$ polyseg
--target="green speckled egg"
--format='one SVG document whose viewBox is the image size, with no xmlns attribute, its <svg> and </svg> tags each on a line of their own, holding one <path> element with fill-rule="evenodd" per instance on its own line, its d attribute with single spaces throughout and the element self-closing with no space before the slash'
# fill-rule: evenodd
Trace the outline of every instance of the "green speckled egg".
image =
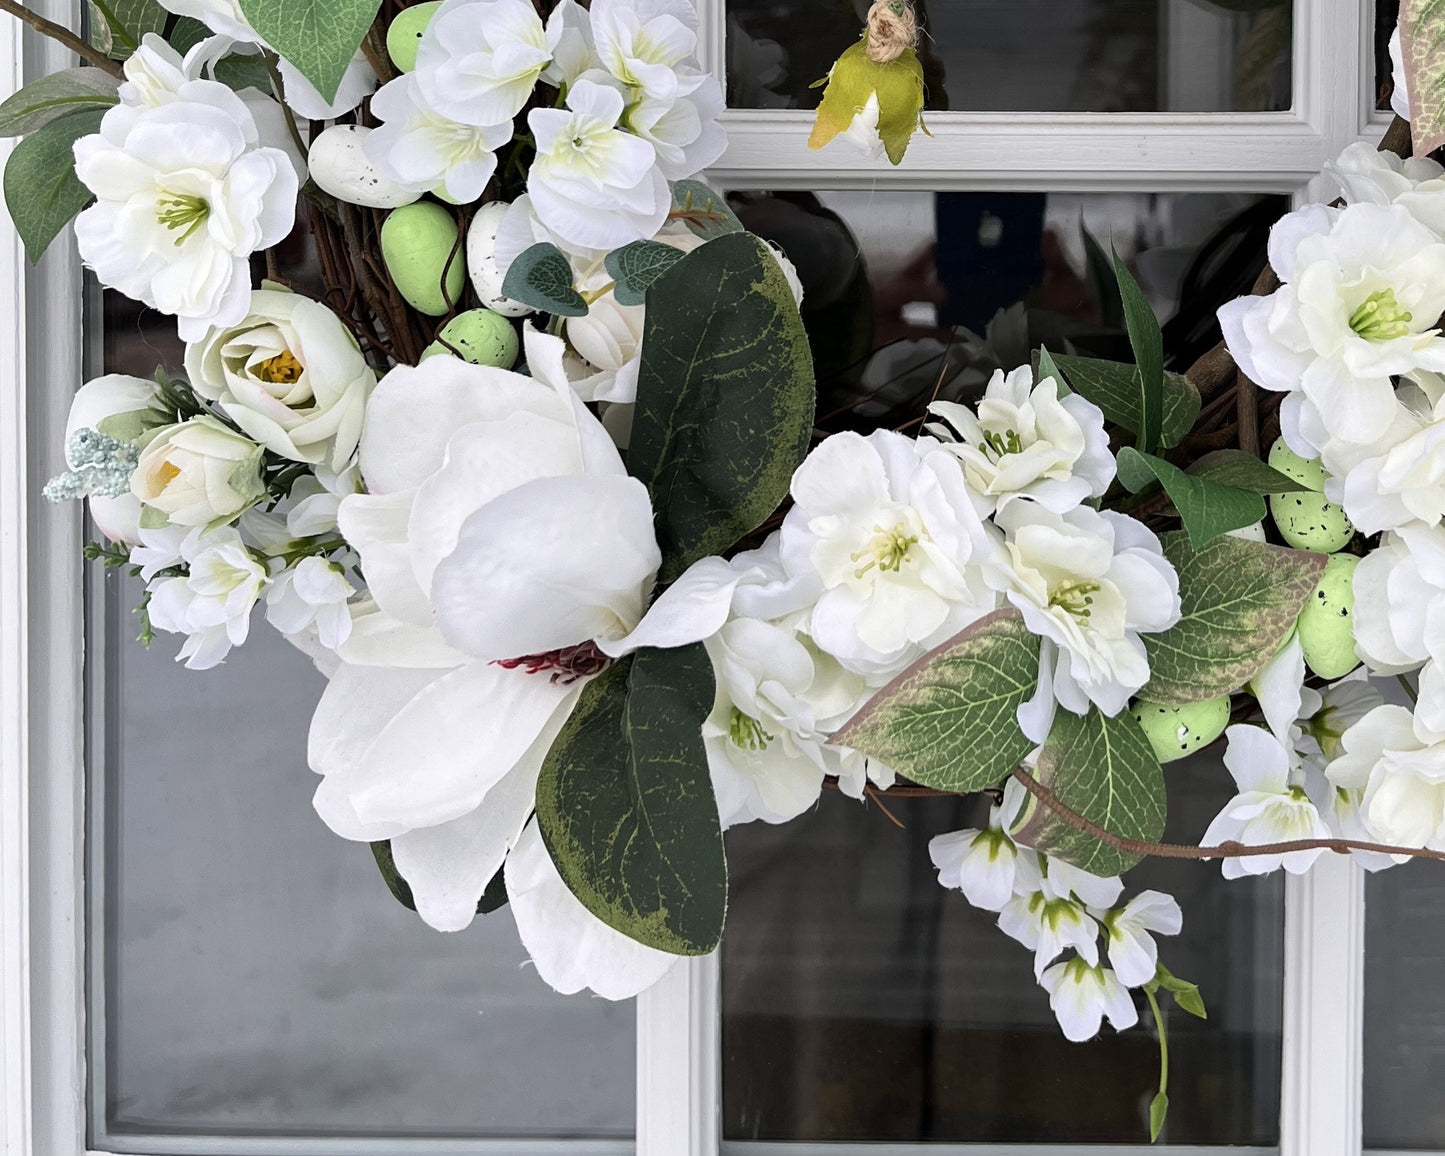
<svg viewBox="0 0 1445 1156">
<path fill-rule="evenodd" d="M 386 268 L 400 293 L 419 312 L 432 316 L 444 315 L 461 296 L 465 277 L 465 262 L 457 242 L 459 231 L 456 221 L 446 209 L 432 202 L 420 202 L 393 210 L 381 228 L 381 250 Z M 442 293 L 442 276 L 445 267 L 447 295 Z"/>
<path fill-rule="evenodd" d="M 1329 553 L 1333 553 L 1345 547 L 1355 535 L 1355 528 L 1341 508 L 1327 500 L 1323 494 L 1312 492 L 1295 492 L 1270 496 L 1269 500 L 1270 510 L 1276 525 L 1286 542 L 1297 549 Z"/>
<path fill-rule="evenodd" d="M 1230 720 L 1230 696 L 1221 697 L 1183 706 L 1171 706 L 1139 699 L 1130 709 L 1161 763 L 1172 762 L 1194 753 L 1211 743 L 1223 733 Z"/>
<path fill-rule="evenodd" d="M 414 71 L 421 38 L 436 12 L 441 6 L 441 0 L 434 0 L 404 9 L 392 22 L 387 31 L 386 44 L 389 56 L 398 69 L 403 72 Z"/>
<path fill-rule="evenodd" d="M 1298 620 L 1298 633 L 1306 665 L 1318 676 L 1331 680 L 1343 677 L 1359 665 L 1353 634 L 1353 607 L 1355 599 L 1352 579 L 1360 558 L 1347 554 L 1336 554 L 1329 559 L 1323 577 L 1303 609 Z"/>
<path fill-rule="evenodd" d="M 423 352 L 422 359 L 441 354 L 452 354 L 474 364 L 510 369 L 515 364 L 519 350 L 519 341 L 515 327 L 505 318 L 488 309 L 475 309 L 460 314 L 441 329 L 436 340 Z"/>
<path fill-rule="evenodd" d="M 1272 445 L 1268 455 L 1267 464 L 1284 475 L 1316 492 L 1323 492 L 1326 474 L 1319 460 L 1302 458 L 1291 450 L 1283 438 L 1279 438 Z"/>
</svg>

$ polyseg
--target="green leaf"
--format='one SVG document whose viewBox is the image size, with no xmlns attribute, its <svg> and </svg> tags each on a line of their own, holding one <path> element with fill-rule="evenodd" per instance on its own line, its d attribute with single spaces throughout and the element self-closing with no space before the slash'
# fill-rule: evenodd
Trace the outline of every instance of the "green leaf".
<svg viewBox="0 0 1445 1156">
<path fill-rule="evenodd" d="M 259 54 L 233 53 L 216 62 L 214 71 L 215 79 L 238 92 L 248 88 L 253 88 L 270 95 L 273 89 L 271 77 L 264 58 Z"/>
<path fill-rule="evenodd" d="M 1225 536 L 1198 550 L 1191 546 L 1186 534 L 1176 532 L 1160 536 L 1166 556 L 1179 574 L 1182 616 L 1178 623 L 1165 632 L 1142 635 L 1150 662 L 1151 680 L 1138 697 L 1168 705 L 1187 705 L 1238 691 L 1270 662 L 1293 629 L 1298 616 L 1324 572 L 1326 556 Z"/>
<path fill-rule="evenodd" d="M 1149 1107 L 1150 1129 L 1150 1139 L 1151 1143 L 1156 1141 L 1161 1133 L 1166 1119 L 1169 1104 L 1168 1095 L 1161 1090 L 1152 1099 Z"/>
<path fill-rule="evenodd" d="M 569 261 L 555 245 L 543 242 L 531 246 L 515 258 L 508 270 L 501 289 L 505 297 L 539 310 L 564 317 L 580 317 L 588 314 L 588 305 L 574 287 L 572 269 Z"/>
<path fill-rule="evenodd" d="M 1309 492 L 1310 488 L 1269 466 L 1254 455 L 1238 449 L 1222 449 L 1205 455 L 1190 465 L 1188 472 L 1214 482 L 1262 495 L 1293 492 Z"/>
<path fill-rule="evenodd" d="M 997 785 L 1028 754 L 1033 744 L 1019 731 L 1017 709 L 1034 694 L 1038 679 L 1039 643 L 1015 610 L 994 611 L 928 654 L 878 692 L 831 741 L 854 748 L 887 765 L 918 784 L 941 790 L 969 793 Z"/>
<path fill-rule="evenodd" d="M 171 29 L 168 40 L 173 48 L 184 56 L 192 47 L 211 36 L 211 30 L 198 20 L 192 17 L 181 17 Z"/>
<path fill-rule="evenodd" d="M 1119 480 L 1132 492 L 1137 492 L 1154 480 L 1160 482 L 1179 514 L 1194 546 L 1199 548 L 1228 531 L 1251 525 L 1264 518 L 1266 510 L 1263 498 L 1254 493 L 1185 472 L 1168 462 L 1153 455 L 1140 453 L 1132 447 L 1123 447 L 1117 455 Z"/>
<path fill-rule="evenodd" d="M 239 0 L 242 13 L 261 36 L 313 84 L 327 102 L 334 99 L 341 80 L 376 17 L 381 0 Z"/>
<path fill-rule="evenodd" d="M 1058 355 L 1053 358 L 1066 375 L 1073 390 L 1100 407 L 1108 420 L 1138 435 L 1141 429 L 1140 398 L 1136 367 L 1105 360 Z M 1200 408 L 1200 397 L 1194 385 L 1183 375 L 1164 373 L 1163 378 L 1163 413 L 1159 444 L 1167 448 L 1177 445 L 1192 429 Z"/>
<path fill-rule="evenodd" d="M 1110 330 L 1121 330 L 1125 325 L 1123 306 L 1118 283 L 1111 260 L 1080 216 L 1080 226 L 1085 252 L 1087 278 L 1100 310 L 1100 324 Z"/>
<path fill-rule="evenodd" d="M 118 103 L 118 79 L 98 68 L 86 67 L 63 70 L 43 77 L 27 85 L 0 104 L 0 137 L 23 136 L 72 113 L 86 111 L 103 111 Z"/>
<path fill-rule="evenodd" d="M 1053 378 L 1058 386 L 1058 396 L 1062 397 L 1071 392 L 1067 379 L 1056 363 L 1053 356 L 1046 347 L 1040 346 L 1038 350 L 1038 370 L 1036 376 L 1036 381 L 1042 381 L 1048 378 Z"/>
<path fill-rule="evenodd" d="M 643 650 L 608 669 L 588 685 L 545 760 L 537 786 L 537 818 L 550 855 L 570 890 L 590 911 L 616 930 L 659 950 L 688 955 L 706 954 L 719 943 L 726 912 L 726 867 L 721 830 L 700 729 L 713 704 L 715 692 L 711 664 L 701 643 L 677 650 Z"/>
<path fill-rule="evenodd" d="M 1115 253 L 1113 262 L 1131 345 L 1135 356 L 1139 414 L 1138 447 L 1143 453 L 1151 453 L 1161 443 L 1163 416 L 1164 363 L 1162 333 L 1154 313 L 1142 291 L 1122 260 Z"/>
<path fill-rule="evenodd" d="M 672 187 L 673 207 L 669 215 L 671 220 L 681 220 L 696 235 L 708 240 L 731 233 L 744 231 L 743 226 L 723 197 L 701 181 L 689 179 L 676 182 Z"/>
<path fill-rule="evenodd" d="M 687 255 L 654 282 L 649 292 L 628 467 L 650 489 L 663 561 L 660 581 L 672 581 L 696 559 L 724 551 L 770 516 L 787 495 L 792 475 L 805 456 L 811 436 L 814 401 L 814 375 L 807 335 L 787 281 L 766 243 L 746 232 L 716 238 Z"/>
<path fill-rule="evenodd" d="M 644 304 L 647 289 L 663 273 L 684 257 L 682 251 L 670 245 L 652 241 L 638 241 L 608 253 L 603 264 L 615 283 L 613 293 L 616 303 L 625 307 Z"/>
<path fill-rule="evenodd" d="M 1415 156 L 1425 156 L 1445 144 L 1445 0 L 1402 0 L 1399 10 L 1399 26 L 1406 77 L 1396 79 L 1397 84 L 1404 80 L 1409 91 L 1413 148 Z"/>
<path fill-rule="evenodd" d="M 72 114 L 46 124 L 20 141 L 13 150 L 5 167 L 3 184 L 6 205 L 32 263 L 38 262 L 53 239 L 91 199 L 91 193 L 75 176 L 72 146 L 78 138 L 98 132 L 103 112 L 97 109 Z"/>
<path fill-rule="evenodd" d="M 122 57 L 128 57 L 139 47 L 144 36 L 149 33 L 163 34 L 169 13 L 153 0 L 90 0 L 92 14 L 101 16 L 104 26 L 104 33 L 111 40 L 107 51 Z M 99 45 L 100 41 L 95 38 L 100 29 L 92 27 L 92 41 Z"/>
<path fill-rule="evenodd" d="M 1171 984 L 1164 984 L 1173 997 L 1176 1004 L 1185 1012 L 1205 1021 L 1208 1017 L 1205 1005 L 1198 987 L 1194 984 L 1176 980 Z"/>
<path fill-rule="evenodd" d="M 1162 835 L 1166 813 L 1164 776 L 1157 758 L 1134 718 L 1127 711 L 1110 718 L 1093 706 L 1084 717 L 1060 708 L 1038 760 L 1034 776 L 1066 806 L 1104 830 L 1121 838 L 1153 842 Z M 1042 804 L 1034 803 L 1027 809 L 1015 834 L 1019 841 L 1092 873 L 1107 877 L 1124 872 L 1141 857 L 1125 853 L 1068 824 Z"/>
</svg>

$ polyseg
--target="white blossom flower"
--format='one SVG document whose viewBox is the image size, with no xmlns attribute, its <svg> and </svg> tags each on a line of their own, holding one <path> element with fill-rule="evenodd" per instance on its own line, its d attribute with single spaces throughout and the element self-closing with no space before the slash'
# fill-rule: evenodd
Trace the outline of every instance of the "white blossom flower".
<svg viewBox="0 0 1445 1156">
<path fill-rule="evenodd" d="M 1445 368 L 1445 340 L 1434 326 L 1445 307 L 1445 245 L 1401 205 L 1354 204 L 1338 210 L 1313 205 L 1290 214 L 1275 225 L 1270 238 L 1270 262 L 1284 284 L 1270 296 L 1241 298 L 1222 307 L 1219 316 L 1229 350 L 1242 370 L 1262 387 L 1287 393 L 1280 414 L 1289 447 L 1304 456 L 1315 457 L 1334 440 L 1369 444 L 1387 432 L 1397 411 L 1391 376 Z"/>
<path fill-rule="evenodd" d="M 1085 1042 L 1098 1034 L 1106 1017 L 1117 1032 L 1126 1030 L 1138 1023 L 1138 1012 L 1126 988 L 1110 968 L 1091 965 L 1081 956 L 1050 967 L 1040 978 L 1040 984 L 1050 993 L 1050 1005 L 1066 1038 L 1072 1042 Z"/>
<path fill-rule="evenodd" d="M 572 245 L 607 251 L 655 235 L 665 222 L 672 203 L 667 183 L 656 164 L 656 151 L 651 144 L 619 127 L 625 110 L 624 97 L 613 88 L 581 78 L 568 90 L 565 109 L 532 109 L 527 118 L 538 150 L 527 181 L 531 207 L 543 224 Z"/>
<path fill-rule="evenodd" d="M 119 106 L 106 113 L 99 133 L 79 139 L 74 146 L 77 176 L 97 197 L 96 203 L 81 213 L 74 224 L 81 255 L 102 282 L 165 313 L 176 315 L 182 339 L 195 340 L 208 326 L 236 324 L 245 315 L 251 287 L 249 261 L 252 252 L 278 244 L 293 228 L 298 187 L 297 175 L 285 152 L 258 146 L 255 120 L 240 99 L 220 85 L 205 82 L 204 100 L 182 100 L 140 110 Z"/>
<path fill-rule="evenodd" d="M 263 567 L 252 555 L 233 526 L 209 531 L 195 530 L 180 543 L 179 553 L 189 572 L 183 577 L 170 577 L 151 583 L 148 610 L 152 626 L 188 636 L 177 658 L 191 669 L 208 669 L 222 662 L 232 647 L 243 644 L 248 636 L 251 611 L 269 580 Z"/>
<path fill-rule="evenodd" d="M 1015 896 L 1001 910 L 998 925 L 1003 932 L 1035 952 L 1035 977 L 1040 978 L 1050 963 L 1071 948 L 1092 965 L 1098 963 L 1099 924 L 1090 909 L 1111 908 L 1122 890 L 1122 881 L 1116 877 L 1098 877 L 1054 858 L 1044 859 L 1032 852 L 1019 856 L 1015 868 Z"/>
<path fill-rule="evenodd" d="M 644 96 L 629 107 L 625 120 L 626 126 L 655 147 L 658 168 L 665 178 L 674 181 L 692 177 L 716 162 L 726 150 L 727 137 L 717 119 L 726 106 L 721 86 L 711 75 L 704 74 L 691 92 L 671 98 Z"/>
<path fill-rule="evenodd" d="M 996 370 L 975 410 L 953 402 L 936 402 L 927 410 L 934 421 L 924 428 L 961 461 L 971 490 L 979 497 L 984 513 L 991 513 L 1017 498 L 1030 498 L 1056 514 L 1066 514 L 1090 496 L 1102 496 L 1114 478 L 1116 467 L 1099 407 L 1074 393 L 1060 399 L 1057 381 L 1046 377 L 1035 386 L 1031 367 L 1023 366 L 1006 375 Z"/>
<path fill-rule="evenodd" d="M 235 326 L 212 329 L 186 349 L 186 372 L 196 394 L 214 401 L 248 435 L 281 457 L 314 464 L 323 462 L 333 471 L 343 470 L 354 454 L 360 436 L 366 401 L 377 380 L 353 336 L 331 309 L 322 304 L 279 287 L 252 292 L 248 315 Z"/>
<path fill-rule="evenodd" d="M 596 52 L 604 67 L 626 86 L 638 90 L 643 97 L 670 100 L 687 94 L 701 85 L 704 75 L 696 66 L 697 16 L 688 0 L 594 0 L 589 9 Z"/>
<path fill-rule="evenodd" d="M 467 124 L 448 117 L 436 109 L 424 96 L 415 73 L 407 73 L 387 83 L 372 97 L 371 110 L 383 123 L 367 135 L 362 146 L 367 158 L 383 176 L 414 192 L 439 192 L 456 203 L 467 203 L 479 199 L 497 167 L 495 152 L 512 138 L 513 129 L 510 121 L 484 126 Z"/>
<path fill-rule="evenodd" d="M 939 447 L 929 448 L 894 432 L 878 431 L 865 438 L 855 433 L 839 433 L 818 444 L 794 474 L 791 491 L 796 504 L 783 522 L 780 543 L 784 571 L 816 597 L 806 628 L 818 645 L 848 669 L 880 682 L 997 606 L 997 596 L 987 585 L 983 567 L 998 549 L 976 512 L 956 459 Z"/>
<path fill-rule="evenodd" d="M 1183 915 L 1177 901 L 1170 895 L 1152 890 L 1146 890 L 1131 898 L 1124 907 L 1108 911 L 1102 917 L 1109 962 L 1120 982 L 1127 988 L 1142 987 L 1156 977 L 1158 963 L 1158 949 L 1151 933 L 1175 936 L 1182 930 Z"/>
<path fill-rule="evenodd" d="M 230 521 L 261 498 L 265 491 L 259 472 L 263 448 L 208 414 L 156 430 L 141 454 L 131 485 L 132 493 L 146 506 L 176 525 L 203 526 Z"/>
<path fill-rule="evenodd" d="M 287 530 L 293 538 L 319 537 L 337 530 L 340 503 L 346 496 L 361 492 L 359 471 L 354 462 L 338 473 L 323 464 L 303 474 L 293 485 L 289 495 L 290 506 L 286 513 Z"/>
<path fill-rule="evenodd" d="M 1215 846 L 1230 842 L 1256 846 L 1331 837 L 1314 803 L 1308 798 L 1302 786 L 1291 782 L 1292 772 L 1298 770 L 1298 760 L 1291 751 L 1266 729 L 1248 725 L 1230 726 L 1224 762 L 1235 781 L 1239 792 L 1208 826 L 1200 845 Z M 1222 872 L 1226 879 L 1274 872 L 1282 867 L 1291 874 L 1305 873 L 1323 852 L 1320 848 L 1282 853 L 1222 858 Z"/>
<path fill-rule="evenodd" d="M 1315 695 L 1319 703 L 1312 709 L 1302 710 L 1301 736 L 1295 747 L 1307 762 L 1322 772 L 1340 753 L 1344 733 L 1382 703 L 1384 698 L 1360 670 Z"/>
<path fill-rule="evenodd" d="M 541 74 L 541 81 L 564 91 L 587 73 L 605 70 L 595 48 L 589 11 L 573 0 L 561 0 L 549 17 L 549 36 L 553 19 L 560 23 L 561 30 L 552 50 L 551 61 Z"/>
<path fill-rule="evenodd" d="M 1085 505 L 1059 516 L 1032 502 L 1012 502 L 994 518 L 1006 536 L 1008 567 L 1002 578 L 1006 599 L 1021 611 L 1030 630 L 1042 638 L 1039 687 L 1035 699 L 1020 709 L 1020 723 L 1031 740 L 1042 743 L 1051 724 L 1055 702 L 1075 714 L 1086 714 L 1092 701 L 1105 715 L 1117 715 L 1149 678 L 1149 665 L 1140 633 L 1165 631 L 1180 618 L 1178 576 L 1163 555 L 1159 540 L 1140 522 L 1112 511 L 1097 512 Z"/>
<path fill-rule="evenodd" d="M 1413 522 L 1385 535 L 1377 549 L 1364 557 L 1356 568 L 1353 581 L 1355 596 L 1353 627 L 1357 652 L 1375 673 L 1396 674 L 1413 669 L 1429 659 L 1445 662 L 1445 525 L 1429 527 Z"/>
<path fill-rule="evenodd" d="M 429 105 L 442 115 L 463 124 L 490 126 L 510 122 L 528 102 L 540 76 L 550 63 L 564 29 L 564 17 L 560 8 L 553 11 L 545 24 L 530 0 L 446 0 L 433 16 L 418 46 L 415 77 Z"/>
<path fill-rule="evenodd" d="M 1337 160 L 1326 165 L 1325 171 L 1339 182 L 1349 203 L 1399 204 L 1408 210 L 1413 217 L 1440 237 L 1445 237 L 1445 176 L 1445 168 L 1429 157 L 1401 158 L 1393 152 L 1378 149 L 1367 142 L 1355 142 L 1346 148 Z"/>
<path fill-rule="evenodd" d="M 292 568 L 275 577 L 267 594 L 267 620 L 284 635 L 298 635 L 314 627 L 319 643 L 328 650 L 337 650 L 350 635 L 352 622 L 347 603 L 356 590 L 346 578 L 340 566 L 321 557 L 311 556 L 302 559 Z"/>
<path fill-rule="evenodd" d="M 938 836 L 929 842 L 930 857 L 939 874 L 939 883 L 946 888 L 961 890 L 972 905 L 983 910 L 1001 912 L 1015 895 L 1020 849 L 1008 832 L 1027 797 L 1027 791 L 1012 777 L 1006 783 L 1002 805 L 991 805 L 987 828 L 967 829 Z"/>
</svg>

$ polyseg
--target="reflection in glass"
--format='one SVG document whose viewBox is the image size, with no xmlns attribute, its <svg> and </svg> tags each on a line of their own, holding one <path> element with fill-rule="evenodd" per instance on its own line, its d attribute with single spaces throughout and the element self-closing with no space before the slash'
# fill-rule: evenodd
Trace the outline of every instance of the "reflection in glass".
<svg viewBox="0 0 1445 1156">
<path fill-rule="evenodd" d="M 927 88 L 926 107 L 936 111 L 1185 112 L 1286 110 L 1291 106 L 1291 0 L 1267 0 L 1243 5 L 1235 0 L 940 0 L 915 0 L 924 32 L 919 47 Z M 727 102 L 734 108 L 814 108 L 819 97 L 808 88 L 859 35 L 868 0 L 727 0 Z"/>
<path fill-rule="evenodd" d="M 1375 8 L 1375 23 L 1373 40 L 1375 89 L 1373 105 L 1376 109 L 1388 111 L 1391 107 L 1391 95 L 1397 81 L 1389 51 L 1389 42 L 1397 24 L 1400 0 L 1377 0 Z"/>
<path fill-rule="evenodd" d="M 880 811 L 827 791 L 816 810 L 779 829 L 755 824 L 728 832 L 732 895 L 723 956 L 723 1127 L 726 1140 L 1138 1144 L 1147 1140 L 1147 1106 L 1157 1079 L 1157 1045 L 1147 1025 L 1082 1046 L 1065 1042 L 1032 972 L 1031 956 L 958 895 L 939 888 L 926 846 L 931 836 L 980 823 L 979 800 L 886 800 L 906 830 L 897 830 Z M 731 201 L 745 222 L 787 251 L 805 287 L 804 314 L 819 369 L 819 424 L 823 429 L 909 427 L 931 396 L 975 397 L 995 369 L 1023 365 L 1035 345 L 1127 359 L 1127 338 L 1102 257 L 1111 245 L 1128 261 L 1165 324 L 1168 359 L 1180 370 L 1219 340 L 1214 309 L 1250 286 L 1262 265 L 1268 226 L 1287 208 L 1280 199 L 1223 195 L 838 193 L 735 194 Z M 1129 876 L 1130 893 L 1153 886 L 1177 895 L 1186 913 L 1184 933 L 1163 947 L 1167 966 L 1201 986 L 1211 1017 L 1203 1023 L 1171 1010 L 1171 1111 L 1164 1139 L 1169 1145 L 1278 1143 L 1283 887 L 1280 878 L 1224 883 L 1215 865 L 1161 861 L 1144 864 Z M 1195 842 L 1234 789 L 1216 750 L 1169 768 L 1172 810 L 1168 838 Z"/>
</svg>

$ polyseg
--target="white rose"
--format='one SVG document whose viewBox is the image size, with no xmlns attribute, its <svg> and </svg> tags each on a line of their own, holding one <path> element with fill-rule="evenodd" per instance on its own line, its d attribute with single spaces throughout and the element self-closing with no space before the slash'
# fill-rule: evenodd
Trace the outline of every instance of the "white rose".
<svg viewBox="0 0 1445 1156">
<path fill-rule="evenodd" d="M 226 527 L 206 532 L 197 528 L 180 543 L 179 554 L 187 569 L 186 576 L 161 579 L 150 586 L 149 618 L 154 626 L 170 632 L 187 634 L 188 638 L 177 658 L 193 669 L 207 669 L 221 662 L 233 646 L 243 644 L 248 635 L 251 611 L 268 580 L 265 571 L 248 550 L 237 529 Z"/>
<path fill-rule="evenodd" d="M 354 454 L 362 428 L 366 401 L 377 380 L 353 336 L 328 307 L 286 290 L 265 289 L 252 292 L 249 314 L 237 325 L 207 331 L 202 339 L 186 347 L 186 371 L 195 393 L 215 402 L 246 434 L 280 456 L 341 471 Z"/>
<path fill-rule="evenodd" d="M 260 475 L 263 448 L 211 416 L 201 416 L 157 430 L 143 451 L 131 482 L 131 492 L 145 505 L 175 525 L 199 527 L 232 520 L 264 496 L 265 488 Z M 143 523 L 151 520 L 143 513 Z"/>
</svg>

